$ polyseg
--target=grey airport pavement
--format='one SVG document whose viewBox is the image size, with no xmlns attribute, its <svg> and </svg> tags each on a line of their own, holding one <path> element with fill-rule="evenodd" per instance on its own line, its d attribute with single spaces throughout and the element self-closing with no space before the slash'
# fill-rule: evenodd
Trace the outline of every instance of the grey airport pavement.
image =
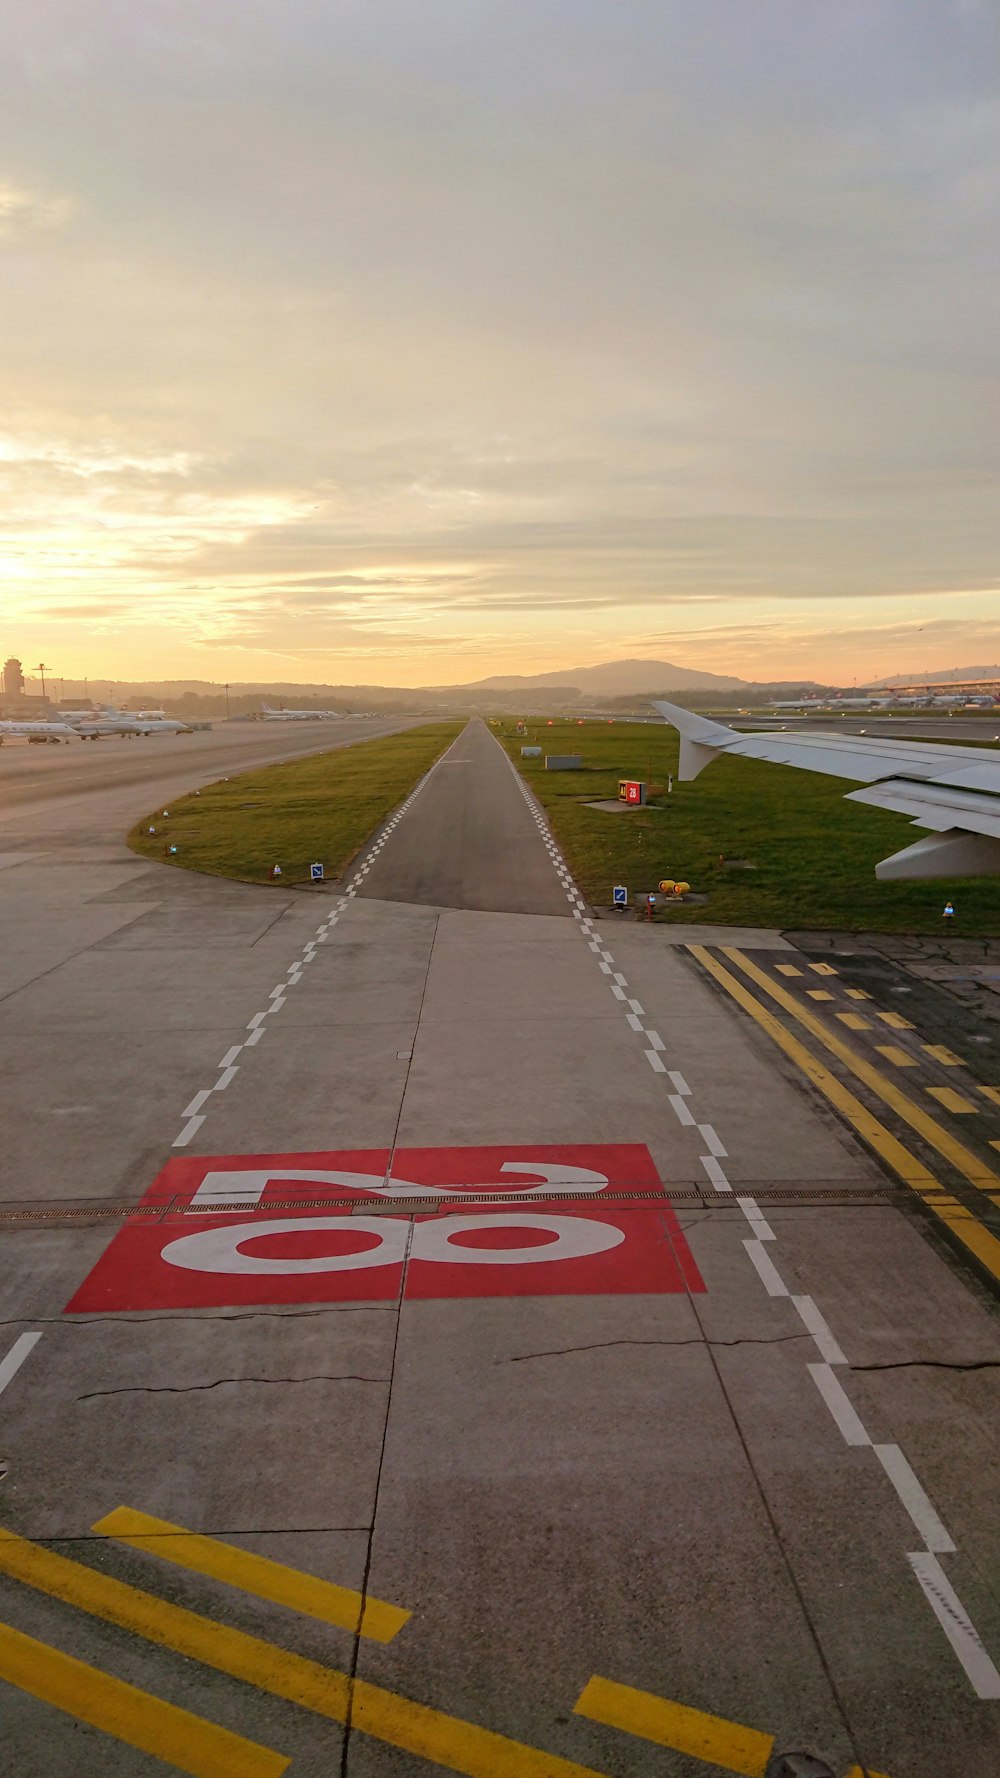
<svg viewBox="0 0 1000 1778">
<path fill-rule="evenodd" d="M 619 924 L 585 905 L 542 818 L 486 726 L 473 720 L 341 881 L 298 890 L 211 880 L 137 859 L 121 836 L 157 802 L 227 771 L 389 728 L 182 737 L 29 758 L 0 755 L 0 1305 L 0 1767 L 7 1778 L 153 1778 L 162 1772 L 289 1772 L 291 1778 L 409 1778 L 439 1770 L 490 1778 L 764 1777 L 769 1749 L 810 1748 L 841 1778 L 995 1778 L 1000 1762 L 1000 1531 L 996 1501 L 1000 1335 L 994 1298 L 908 1201 L 835 1108 L 699 965 L 687 942 L 729 948 L 819 985 L 835 975 L 776 933 Z M 386 1640 L 372 1639 L 361 1600 L 411 1613 Z M 148 1516 L 125 1542 L 121 1509 Z M 239 1551 L 281 1566 L 241 1568 Z"/>
</svg>

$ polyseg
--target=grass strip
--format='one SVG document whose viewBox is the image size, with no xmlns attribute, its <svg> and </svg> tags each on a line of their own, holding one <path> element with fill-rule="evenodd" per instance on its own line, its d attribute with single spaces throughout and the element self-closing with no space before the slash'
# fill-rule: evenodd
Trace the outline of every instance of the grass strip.
<svg viewBox="0 0 1000 1778">
<path fill-rule="evenodd" d="M 224 779 L 170 802 L 168 814 L 159 808 L 137 824 L 126 837 L 129 847 L 143 857 L 190 870 L 252 882 L 269 882 L 274 865 L 281 866 L 280 884 L 309 881 L 311 863 L 323 863 L 326 879 L 337 880 L 364 844 L 462 730 L 463 721 L 430 724 L 385 737 L 374 738 Z"/>
<path fill-rule="evenodd" d="M 554 832 L 589 902 L 609 907 L 613 884 L 625 884 L 634 899 L 666 879 L 683 880 L 708 897 L 706 904 L 679 904 L 656 915 L 677 924 L 712 924 L 958 936 L 1000 936 L 1000 901 L 996 878 L 883 883 L 873 877 L 876 862 L 922 837 L 906 816 L 845 801 L 851 782 L 745 758 L 719 758 L 692 783 L 677 784 L 678 735 L 668 726 L 528 719 L 526 734 L 516 735 L 514 719 L 503 719 L 495 731 L 546 810 Z M 652 806 L 616 814 L 588 807 L 588 802 L 616 798 L 620 777 L 644 780 L 655 790 Z M 545 753 L 582 755 L 582 770 L 551 773 L 544 766 Z M 521 760 L 523 745 L 541 745 L 542 758 Z M 942 908 L 950 895 L 957 917 L 945 922 Z"/>
</svg>

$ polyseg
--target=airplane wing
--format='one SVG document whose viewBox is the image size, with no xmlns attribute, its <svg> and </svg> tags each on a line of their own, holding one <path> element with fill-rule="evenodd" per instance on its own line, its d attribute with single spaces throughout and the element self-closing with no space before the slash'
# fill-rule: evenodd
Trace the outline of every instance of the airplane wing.
<svg viewBox="0 0 1000 1778">
<path fill-rule="evenodd" d="M 654 707 L 681 733 L 679 779 L 692 781 L 711 760 L 724 754 L 754 758 L 849 779 L 864 786 L 847 793 L 848 798 L 909 815 L 914 825 L 932 830 L 929 836 L 878 863 L 874 875 L 883 880 L 1000 874 L 1000 753 L 983 747 L 844 735 L 825 731 L 741 733 L 665 701 L 654 701 Z"/>
</svg>

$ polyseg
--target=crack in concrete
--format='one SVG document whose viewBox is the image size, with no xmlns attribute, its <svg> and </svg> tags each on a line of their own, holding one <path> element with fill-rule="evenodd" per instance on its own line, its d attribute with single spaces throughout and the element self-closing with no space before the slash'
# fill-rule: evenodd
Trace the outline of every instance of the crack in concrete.
<svg viewBox="0 0 1000 1778">
<path fill-rule="evenodd" d="M 187 1323 L 208 1320 L 235 1322 L 251 1319 L 298 1319 L 331 1314 L 369 1313 L 394 1313 L 395 1304 L 374 1303 L 370 1304 L 331 1304 L 321 1308 L 283 1311 L 271 1308 L 235 1313 L 189 1310 L 166 1314 L 127 1315 L 119 1314 L 81 1316 L 78 1320 L 67 1315 L 0 1318 L 0 1327 L 17 1326 L 29 1328 L 39 1326 L 55 1326 L 82 1329 L 94 1326 L 121 1324 L 143 1325 L 147 1323 L 166 1322 L 181 1326 Z"/>
<path fill-rule="evenodd" d="M 208 1391 L 227 1384 L 298 1384 L 319 1381 L 329 1382 L 350 1381 L 385 1384 L 390 1380 L 385 1377 L 373 1377 L 353 1374 L 333 1375 L 320 1374 L 303 1377 L 224 1377 L 209 1383 L 181 1386 L 132 1386 L 87 1392 L 76 1397 L 77 1401 L 135 1393 L 175 1393 L 179 1394 Z"/>
<path fill-rule="evenodd" d="M 602 1349 L 625 1346 L 647 1346 L 672 1347 L 693 1345 L 710 1348 L 720 1348 L 747 1345 L 772 1345 L 813 1338 L 810 1333 L 796 1333 L 769 1338 L 745 1337 L 728 1340 L 707 1340 L 699 1337 L 676 1339 L 619 1339 L 560 1349 L 545 1350 L 494 1360 L 495 1365 L 523 1362 L 539 1358 L 568 1355 Z"/>
<path fill-rule="evenodd" d="M 914 1368 L 937 1368 L 945 1370 L 961 1372 L 994 1369 L 1000 1369 L 1000 1358 L 963 1361 L 952 1361 L 928 1359 L 920 1359 L 900 1361 L 890 1361 L 866 1364 L 853 1364 L 849 1367 L 852 1372 L 875 1372 Z"/>
</svg>

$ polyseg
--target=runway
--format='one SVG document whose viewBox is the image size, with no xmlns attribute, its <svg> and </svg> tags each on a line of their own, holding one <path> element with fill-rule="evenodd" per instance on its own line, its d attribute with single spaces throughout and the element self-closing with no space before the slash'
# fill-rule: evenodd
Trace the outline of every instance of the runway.
<svg viewBox="0 0 1000 1778">
<path fill-rule="evenodd" d="M 0 827 L 2 1186 L 0 1190 L 0 1714 L 11 1775 L 144 1778 L 160 1771 L 403 1778 L 438 1770 L 488 1778 L 763 1777 L 771 1750 L 810 1747 L 842 1778 L 994 1778 L 1000 1726 L 1000 1537 L 995 1504 L 1000 1333 L 988 1272 L 1000 1181 L 1000 1077 L 995 1037 L 935 1043 L 933 989 L 852 955 L 796 949 L 776 932 L 615 924 L 588 909 L 544 820 L 483 724 L 472 722 L 339 883 L 295 891 L 202 879 L 136 859 L 120 841 L 132 814 L 225 768 L 220 751 L 182 753 L 183 736 L 139 779 L 108 776 L 58 801 L 45 774 Z"/>
</svg>

